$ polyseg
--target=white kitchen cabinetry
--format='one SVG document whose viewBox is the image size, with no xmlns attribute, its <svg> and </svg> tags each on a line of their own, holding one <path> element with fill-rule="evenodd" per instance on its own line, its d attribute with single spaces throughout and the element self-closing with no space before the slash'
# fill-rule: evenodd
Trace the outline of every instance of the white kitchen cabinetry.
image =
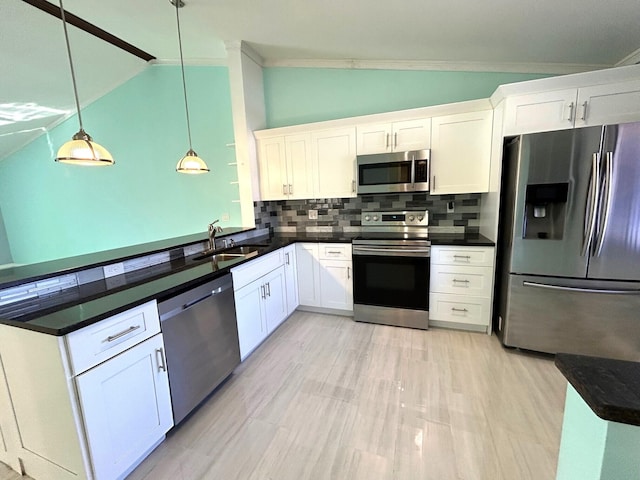
<svg viewBox="0 0 640 480">
<path fill-rule="evenodd" d="M 296 260 L 298 276 L 298 283 L 299 303 L 303 306 L 319 307 L 321 303 L 319 291 L 320 280 L 319 259 L 319 248 L 317 243 L 296 243 Z"/>
<path fill-rule="evenodd" d="M 0 461 L 8 465 L 16 471 L 20 470 L 17 451 L 19 445 L 18 434 L 6 380 L 1 357 L 0 359 Z"/>
<path fill-rule="evenodd" d="M 431 178 L 430 193 L 434 195 L 448 194 L 488 192 L 489 186 L 493 114 L 491 110 L 437 117 L 432 118 L 431 161 Z"/>
<path fill-rule="evenodd" d="M 365 125 L 361 125 L 357 127 L 357 155 L 429 149 L 430 141 L 431 118 L 410 120 L 396 122 Z"/>
<path fill-rule="evenodd" d="M 162 334 L 158 334 L 153 337 L 115 357 L 78 376 L 76 382 L 87 435 L 87 442 L 96 479 L 109 479 L 122 478 L 132 470 L 132 466 L 163 438 L 165 434 L 173 425 L 169 387 L 167 377 Z"/>
<path fill-rule="evenodd" d="M 493 285 L 494 247 L 438 246 L 431 246 L 431 257 L 429 323 L 435 326 L 447 326 L 491 332 L 491 300 Z"/>
<path fill-rule="evenodd" d="M 304 307 L 314 307 L 334 311 L 353 312 L 353 304 L 351 244 L 331 243 L 306 243 L 297 245 L 298 263 L 298 275 L 300 298 L 300 305 Z"/>
<path fill-rule="evenodd" d="M 314 185 L 312 172 L 313 164 L 311 154 L 311 134 L 299 134 L 297 135 L 282 136 L 258 140 L 261 199 L 266 200 L 295 199 L 310 198 L 314 196 Z"/>
<path fill-rule="evenodd" d="M 96 323 L 63 337 L 54 336 L 0 324 L 0 351 L 20 442 L 17 454 L 26 473 L 35 479 L 123 479 L 164 437 L 173 424 L 168 379 L 156 302 L 152 301 Z"/>
<path fill-rule="evenodd" d="M 314 163 L 313 173 L 316 183 L 316 188 L 314 198 L 344 198 L 356 196 L 356 152 L 355 127 L 347 127 L 316 132 L 312 133 L 312 156 Z"/>
<path fill-rule="evenodd" d="M 287 317 L 299 306 L 298 284 L 297 277 L 296 254 L 295 244 L 293 244 L 283 248 L 285 274 L 286 296 L 287 305 L 286 309 Z"/>
<path fill-rule="evenodd" d="M 243 360 L 288 317 L 287 302 L 286 273 L 283 260 L 285 252 L 281 249 L 232 269 L 239 342 L 241 359 Z"/>
<path fill-rule="evenodd" d="M 634 80 L 625 82 L 551 91 L 507 97 L 505 107 L 504 136 L 589 126 L 640 121 L 640 81 Z"/>
</svg>

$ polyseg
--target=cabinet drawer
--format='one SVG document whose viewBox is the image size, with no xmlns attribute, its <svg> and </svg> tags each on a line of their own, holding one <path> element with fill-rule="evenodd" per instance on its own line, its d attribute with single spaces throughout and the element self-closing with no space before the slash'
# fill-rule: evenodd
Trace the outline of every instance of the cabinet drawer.
<svg viewBox="0 0 640 480">
<path fill-rule="evenodd" d="M 79 330 L 71 333 L 65 337 L 73 373 L 77 375 L 160 332 L 160 326 L 157 303 L 153 300 Z"/>
<path fill-rule="evenodd" d="M 481 266 L 492 266 L 494 259 L 494 247 L 461 247 L 439 246 L 432 246 L 431 251 L 431 263 L 441 265 L 458 265 Z"/>
<path fill-rule="evenodd" d="M 231 269 L 233 278 L 234 290 L 236 291 L 246 285 L 270 272 L 284 264 L 283 257 L 283 248 L 271 253 L 270 253 Z"/>
<path fill-rule="evenodd" d="M 452 322 L 464 324 L 485 325 L 489 325 L 490 313 L 490 300 L 486 298 L 472 297 L 461 295 L 442 294 L 433 292 L 430 296 L 429 319 L 434 320 Z"/>
<path fill-rule="evenodd" d="M 319 259 L 336 259 L 351 260 L 351 243 L 319 243 Z"/>
<path fill-rule="evenodd" d="M 489 298 L 491 294 L 492 274 L 492 267 L 472 267 L 458 266 L 435 265 L 431 266 L 430 287 L 431 292 L 479 296 Z"/>
</svg>

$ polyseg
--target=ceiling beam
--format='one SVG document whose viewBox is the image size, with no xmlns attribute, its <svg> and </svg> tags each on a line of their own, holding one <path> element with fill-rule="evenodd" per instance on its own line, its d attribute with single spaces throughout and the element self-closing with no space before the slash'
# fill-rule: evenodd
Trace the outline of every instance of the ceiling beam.
<svg viewBox="0 0 640 480">
<path fill-rule="evenodd" d="M 157 58 L 152 55 L 119 38 L 100 28 L 71 13 L 65 9 L 65 16 L 67 23 L 72 25 L 92 35 L 125 51 L 148 62 Z M 24 2 L 37 8 L 61 20 L 61 12 L 60 7 L 52 4 L 45 0 L 23 0 Z"/>
</svg>

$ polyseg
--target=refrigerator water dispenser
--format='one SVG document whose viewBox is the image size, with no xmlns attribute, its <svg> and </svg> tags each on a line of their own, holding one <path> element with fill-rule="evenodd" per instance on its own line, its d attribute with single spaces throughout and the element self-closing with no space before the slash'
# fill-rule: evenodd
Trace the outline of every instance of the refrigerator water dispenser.
<svg viewBox="0 0 640 480">
<path fill-rule="evenodd" d="M 566 206 L 568 194 L 568 183 L 555 183 L 553 184 L 530 184 L 526 186 L 525 214 L 523 226 L 523 238 L 536 239 L 562 239 L 563 235 L 566 213 Z"/>
</svg>

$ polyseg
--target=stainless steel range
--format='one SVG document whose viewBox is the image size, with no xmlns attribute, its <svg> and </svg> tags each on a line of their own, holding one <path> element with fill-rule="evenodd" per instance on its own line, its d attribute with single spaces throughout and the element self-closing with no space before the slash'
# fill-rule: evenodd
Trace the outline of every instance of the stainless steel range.
<svg viewBox="0 0 640 480">
<path fill-rule="evenodd" d="M 353 260 L 354 320 L 358 321 L 423 329 L 428 329 L 430 258 L 430 242 L 428 238 L 428 210 L 419 211 L 377 211 L 363 212 L 361 219 L 363 234 L 353 240 Z"/>
</svg>

